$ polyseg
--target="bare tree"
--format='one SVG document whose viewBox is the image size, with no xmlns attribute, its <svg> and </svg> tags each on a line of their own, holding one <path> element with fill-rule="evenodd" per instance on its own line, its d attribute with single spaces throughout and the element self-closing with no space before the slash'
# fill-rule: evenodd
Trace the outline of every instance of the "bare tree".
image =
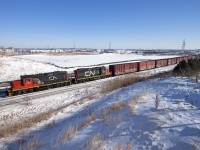
<svg viewBox="0 0 200 150">
<path fill-rule="evenodd" d="M 158 95 L 156 93 L 155 104 L 155 108 L 158 109 L 160 103 L 160 99 Z"/>
</svg>

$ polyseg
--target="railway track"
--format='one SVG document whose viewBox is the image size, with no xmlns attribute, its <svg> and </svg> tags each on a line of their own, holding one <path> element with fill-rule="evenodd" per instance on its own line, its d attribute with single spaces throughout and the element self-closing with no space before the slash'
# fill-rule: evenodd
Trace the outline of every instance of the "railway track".
<svg viewBox="0 0 200 150">
<path fill-rule="evenodd" d="M 75 84 L 68 86 L 57 88 L 41 91 L 36 92 L 32 93 L 28 93 L 26 94 L 20 95 L 9 97 L 4 98 L 0 99 L 0 107 L 17 103 L 21 103 L 22 102 L 39 98 L 52 95 L 59 94 L 65 92 L 67 92 L 83 88 L 87 88 L 98 84 L 104 82 L 106 82 L 106 80 L 104 79 L 100 80 L 97 80 L 89 82 L 82 83 L 78 84 Z"/>
</svg>

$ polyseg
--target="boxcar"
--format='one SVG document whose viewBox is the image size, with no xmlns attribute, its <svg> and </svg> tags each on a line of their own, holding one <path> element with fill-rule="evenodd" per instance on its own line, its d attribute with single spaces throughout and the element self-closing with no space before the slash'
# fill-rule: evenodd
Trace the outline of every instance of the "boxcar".
<svg viewBox="0 0 200 150">
<path fill-rule="evenodd" d="M 172 64 L 176 64 L 177 63 L 177 59 L 175 58 L 170 59 L 172 60 Z"/>
<path fill-rule="evenodd" d="M 175 58 L 177 59 L 177 64 L 181 61 L 181 57 L 180 57 Z"/>
<path fill-rule="evenodd" d="M 139 62 L 139 71 L 141 71 L 155 68 L 156 66 L 156 61 L 154 60 L 151 60 L 147 61 Z"/>
<path fill-rule="evenodd" d="M 146 61 L 147 69 L 151 69 L 155 68 L 156 63 L 155 60 L 149 60 L 151 61 Z"/>
<path fill-rule="evenodd" d="M 84 80 L 82 81 L 89 79 L 93 79 L 103 77 L 107 76 L 106 75 L 106 68 L 104 67 L 96 67 L 92 68 L 81 68 L 74 71 L 76 81 L 77 81 Z"/>
<path fill-rule="evenodd" d="M 146 61 L 142 61 L 144 62 L 139 62 L 139 66 L 138 64 L 139 68 L 139 71 L 146 70 L 147 69 L 147 65 Z"/>
<path fill-rule="evenodd" d="M 162 65 L 165 66 L 169 65 L 168 64 L 168 63 L 167 59 L 163 59 L 162 61 Z"/>
<path fill-rule="evenodd" d="M 172 64 L 172 59 L 170 58 L 167 59 L 167 64 L 170 65 Z"/>
<path fill-rule="evenodd" d="M 167 59 L 161 59 L 159 60 L 155 60 L 156 64 L 156 68 L 160 67 L 167 66 Z"/>
<path fill-rule="evenodd" d="M 162 67 L 162 60 L 156 60 L 156 68 L 161 67 Z"/>
<path fill-rule="evenodd" d="M 138 64 L 136 61 L 135 63 L 131 63 L 119 64 L 109 65 L 109 69 L 113 76 L 126 74 L 129 73 L 133 73 L 138 71 Z"/>
</svg>

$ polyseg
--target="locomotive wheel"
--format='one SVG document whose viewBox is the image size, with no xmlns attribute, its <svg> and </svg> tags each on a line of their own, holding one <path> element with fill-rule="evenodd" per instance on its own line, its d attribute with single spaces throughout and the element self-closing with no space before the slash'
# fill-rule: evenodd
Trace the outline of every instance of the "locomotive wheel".
<svg viewBox="0 0 200 150">
<path fill-rule="evenodd" d="M 33 89 L 29 89 L 28 92 L 32 93 L 33 91 Z"/>
<path fill-rule="evenodd" d="M 22 94 L 22 91 L 18 91 L 17 90 L 16 95 L 18 95 Z"/>
<path fill-rule="evenodd" d="M 12 93 L 13 96 L 18 95 L 18 92 L 16 91 Z"/>
<path fill-rule="evenodd" d="M 23 90 L 22 93 L 25 94 L 28 92 L 25 90 Z"/>
</svg>

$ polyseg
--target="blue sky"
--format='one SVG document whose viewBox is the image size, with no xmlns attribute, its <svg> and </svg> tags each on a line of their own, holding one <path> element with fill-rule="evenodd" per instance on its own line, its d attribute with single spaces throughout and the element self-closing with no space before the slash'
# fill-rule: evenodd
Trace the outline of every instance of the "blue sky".
<svg viewBox="0 0 200 150">
<path fill-rule="evenodd" d="M 75 42 L 77 47 L 100 48 L 108 48 L 109 42 L 111 42 L 111 48 L 165 48 L 180 49 L 183 39 L 186 39 L 186 48 L 200 48 L 200 0 L 0 0 L 0 46 L 27 47 L 35 48 L 38 47 L 72 47 Z"/>
</svg>

